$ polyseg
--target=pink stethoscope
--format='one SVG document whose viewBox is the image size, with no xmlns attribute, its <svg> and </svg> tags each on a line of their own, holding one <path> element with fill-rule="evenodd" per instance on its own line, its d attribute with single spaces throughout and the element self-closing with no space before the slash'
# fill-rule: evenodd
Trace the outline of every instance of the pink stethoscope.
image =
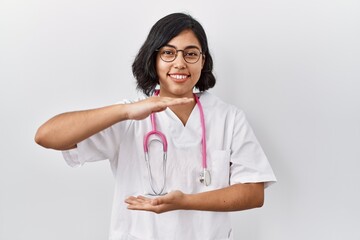
<svg viewBox="0 0 360 240">
<path fill-rule="evenodd" d="M 149 195 L 153 195 L 157 196 L 166 194 L 164 191 L 166 183 L 166 173 L 167 151 L 167 140 L 165 135 L 161 132 L 156 129 L 156 125 L 155 112 L 150 115 L 152 130 L 145 135 L 143 143 L 146 163 L 148 171 L 150 185 L 153 192 Z M 161 143 L 163 147 L 163 181 L 162 188 L 158 191 L 154 188 L 153 180 L 150 163 L 148 155 L 149 155 L 149 148 L 148 148 L 152 141 L 156 141 Z M 200 118 L 202 133 L 202 141 L 201 139 L 202 147 L 202 171 L 200 174 L 200 182 L 204 184 L 205 186 L 209 186 L 211 182 L 211 177 L 210 172 L 207 168 L 206 149 L 206 134 L 204 114 L 202 106 L 197 95 L 194 92 L 194 97 L 199 109 L 200 114 Z M 154 138 L 149 141 L 150 136 L 156 135 L 160 139 Z M 159 90 L 155 91 L 155 96 L 159 96 Z"/>
</svg>

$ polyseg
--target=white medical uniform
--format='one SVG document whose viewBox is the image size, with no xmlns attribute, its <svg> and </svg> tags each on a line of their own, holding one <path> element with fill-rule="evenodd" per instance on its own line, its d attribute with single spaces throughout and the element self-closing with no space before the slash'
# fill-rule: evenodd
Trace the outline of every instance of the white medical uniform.
<svg viewBox="0 0 360 240">
<path fill-rule="evenodd" d="M 79 143 L 76 149 L 63 152 L 64 158 L 70 166 L 80 166 L 87 162 L 103 160 L 109 160 L 115 180 L 115 189 L 109 240 L 205 240 L 216 240 L 233 239 L 229 213 L 221 212 L 182 210 L 172 211 L 160 214 L 143 211 L 128 210 L 124 200 L 128 196 L 132 195 L 136 196 L 153 192 L 150 187 L 147 167 L 145 161 L 143 146 L 144 135 L 152 130 L 150 118 L 139 121 L 131 120 L 118 123 L 102 131 Z M 167 136 L 168 146 L 166 173 L 166 191 L 180 190 L 186 193 L 197 193 L 222 188 L 238 183 L 265 182 L 265 187 L 277 180 L 265 155 L 245 117 L 244 113 L 235 107 L 224 102 L 215 96 L 207 92 L 198 94 L 204 111 L 206 130 L 207 152 L 207 164 L 212 176 L 211 185 L 207 187 L 200 183 L 199 178 L 202 169 L 201 154 L 201 141 L 202 135 L 199 110 L 197 104 L 193 110 L 185 126 L 170 109 L 156 114 L 157 129 Z M 163 180 L 162 161 L 162 146 L 155 141 L 150 147 L 150 159 L 155 188 L 160 189 Z"/>
</svg>

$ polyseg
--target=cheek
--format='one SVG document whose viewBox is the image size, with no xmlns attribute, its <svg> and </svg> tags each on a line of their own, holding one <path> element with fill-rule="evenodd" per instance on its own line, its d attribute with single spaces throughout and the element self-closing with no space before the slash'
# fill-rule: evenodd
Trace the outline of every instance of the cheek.
<svg viewBox="0 0 360 240">
<path fill-rule="evenodd" d="M 193 66 L 192 73 L 193 75 L 200 76 L 202 71 L 202 68 L 203 64 L 201 63 L 197 64 L 199 65 Z"/>
<path fill-rule="evenodd" d="M 162 61 L 157 60 L 156 65 L 156 71 L 159 77 L 162 75 L 167 74 L 168 70 L 168 66 Z"/>
</svg>

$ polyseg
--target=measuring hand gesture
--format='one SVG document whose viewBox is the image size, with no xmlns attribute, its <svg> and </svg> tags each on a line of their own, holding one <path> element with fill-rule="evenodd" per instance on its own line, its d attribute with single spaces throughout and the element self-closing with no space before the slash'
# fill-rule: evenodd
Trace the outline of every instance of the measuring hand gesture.
<svg viewBox="0 0 360 240">
<path fill-rule="evenodd" d="M 132 210 L 136 210 L 149 211 L 157 213 L 161 213 L 170 211 L 174 210 L 183 209 L 183 205 L 182 205 L 184 202 L 185 194 L 180 191 L 174 191 L 162 196 L 153 199 L 142 196 L 136 196 L 138 197 L 131 196 L 124 200 L 128 205 L 127 209 Z"/>
<path fill-rule="evenodd" d="M 152 113 L 155 112 L 159 112 L 163 111 L 168 107 L 184 104 L 186 104 L 190 103 L 194 101 L 192 98 L 176 98 L 164 97 L 154 96 L 148 98 L 144 100 L 129 104 L 128 105 L 128 119 L 139 120 L 145 119 L 147 117 Z"/>
</svg>

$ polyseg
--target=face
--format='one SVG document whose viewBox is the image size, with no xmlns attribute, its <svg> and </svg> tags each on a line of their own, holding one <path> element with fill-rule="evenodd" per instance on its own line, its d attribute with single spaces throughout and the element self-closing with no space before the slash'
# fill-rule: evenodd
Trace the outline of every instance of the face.
<svg viewBox="0 0 360 240">
<path fill-rule="evenodd" d="M 195 63 L 189 63 L 185 61 L 183 56 L 184 52 L 182 51 L 178 51 L 177 56 L 175 60 L 171 62 L 167 62 L 163 61 L 160 57 L 161 52 L 158 53 L 156 61 L 156 66 L 157 74 L 159 78 L 160 88 L 160 95 L 170 97 L 192 97 L 194 87 L 198 81 L 200 77 L 202 68 L 205 60 L 203 56 L 201 55 L 199 60 Z M 197 38 L 194 33 L 190 30 L 185 30 L 169 41 L 166 45 L 176 47 L 174 48 L 178 50 L 182 50 L 192 48 L 197 48 L 202 52 L 201 46 Z"/>
</svg>

